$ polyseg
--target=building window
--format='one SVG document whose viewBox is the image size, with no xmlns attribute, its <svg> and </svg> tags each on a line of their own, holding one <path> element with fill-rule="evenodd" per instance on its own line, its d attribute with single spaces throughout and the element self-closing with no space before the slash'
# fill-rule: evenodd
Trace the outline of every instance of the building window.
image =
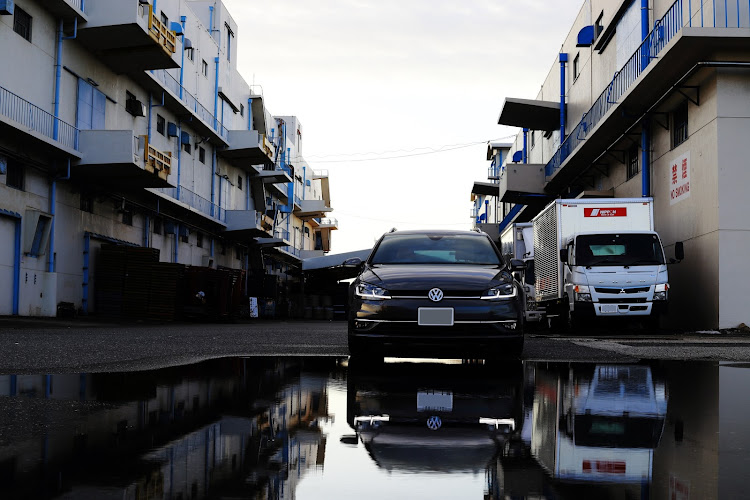
<svg viewBox="0 0 750 500">
<path fill-rule="evenodd" d="M 686 101 L 681 104 L 673 111 L 672 118 L 673 131 L 672 136 L 672 148 L 676 147 L 686 141 L 688 137 L 688 103 Z"/>
<path fill-rule="evenodd" d="M 208 75 L 208 63 L 204 60 L 202 60 L 202 73 L 204 77 L 207 77 Z"/>
<path fill-rule="evenodd" d="M 77 101 L 76 128 L 84 130 L 101 130 L 105 129 L 106 102 L 106 96 L 86 80 L 78 79 Z"/>
<path fill-rule="evenodd" d="M 183 143 L 183 146 L 182 144 L 183 149 L 186 153 L 191 154 L 191 149 L 192 151 L 191 145 L 188 141 L 187 143 Z"/>
<path fill-rule="evenodd" d="M 7 186 L 17 189 L 22 191 L 25 190 L 25 179 L 23 166 L 15 161 L 9 159 L 7 164 L 6 183 Z"/>
<path fill-rule="evenodd" d="M 640 172 L 639 165 L 639 161 L 638 154 L 639 150 L 638 146 L 634 144 L 628 149 L 627 156 L 627 179 L 630 179 L 634 177 Z"/>
<path fill-rule="evenodd" d="M 238 189 L 241 190 L 243 189 L 242 180 L 243 182 L 242 176 L 240 175 L 238 175 L 238 180 L 237 178 L 238 185 Z"/>
<path fill-rule="evenodd" d="M 165 134 L 166 122 L 164 117 L 158 114 L 157 113 L 156 128 L 158 133 L 164 136 Z"/>
<path fill-rule="evenodd" d="M 184 243 L 188 243 L 189 241 L 189 233 L 187 230 L 182 234 L 180 236 L 180 241 Z"/>
<path fill-rule="evenodd" d="M 576 54 L 576 55 L 573 61 L 573 69 L 574 81 L 577 79 L 580 74 L 580 62 L 579 58 L 580 54 Z"/>
<path fill-rule="evenodd" d="M 236 246 L 236 259 L 241 261 L 243 254 L 242 248 L 238 246 L 237 248 Z"/>
<path fill-rule="evenodd" d="M 169 28 L 168 23 L 168 18 L 164 12 L 162 10 L 160 13 L 160 19 L 162 24 Z"/>
<path fill-rule="evenodd" d="M 202 248 L 203 246 L 203 235 L 201 232 L 197 232 L 196 235 L 196 245 L 198 248 Z"/>
<path fill-rule="evenodd" d="M 205 164 L 205 150 L 203 147 L 199 146 L 198 149 L 198 158 L 201 163 Z"/>
<path fill-rule="evenodd" d="M 531 146 L 532 150 L 535 145 L 535 131 L 531 131 L 529 132 L 530 142 L 530 148 Z"/>
<path fill-rule="evenodd" d="M 224 256 L 226 255 L 226 246 L 224 242 L 222 241 L 220 245 L 220 254 Z"/>
<path fill-rule="evenodd" d="M 14 31 L 31 43 L 32 25 L 32 17 L 22 9 L 16 5 L 14 11 Z"/>
<path fill-rule="evenodd" d="M 162 219 L 158 217 L 154 219 L 153 224 L 153 233 L 156 234 L 161 235 L 163 231 L 163 223 Z"/>
<path fill-rule="evenodd" d="M 192 63 L 194 60 L 194 49 L 193 47 L 189 47 L 191 48 L 183 49 L 186 51 L 187 55 L 187 59 L 191 61 Z"/>
<path fill-rule="evenodd" d="M 244 105 L 242 104 L 240 104 L 240 115 L 244 117 Z"/>
<path fill-rule="evenodd" d="M 133 224 L 133 214 L 131 211 L 127 210 L 122 212 L 122 223 L 126 225 L 132 226 Z"/>
<path fill-rule="evenodd" d="M 92 213 L 94 212 L 94 199 L 93 195 L 85 193 L 80 193 L 80 210 L 85 212 Z"/>
</svg>

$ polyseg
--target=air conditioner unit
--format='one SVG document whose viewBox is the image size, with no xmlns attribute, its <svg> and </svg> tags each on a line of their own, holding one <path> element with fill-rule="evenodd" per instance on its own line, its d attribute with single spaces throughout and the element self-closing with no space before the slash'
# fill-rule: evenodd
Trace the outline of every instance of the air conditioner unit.
<svg viewBox="0 0 750 500">
<path fill-rule="evenodd" d="M 177 126 L 176 124 L 172 122 L 168 122 L 167 127 L 167 136 L 170 137 L 177 137 L 178 133 L 177 130 Z"/>
<path fill-rule="evenodd" d="M 125 106 L 127 112 L 134 116 L 139 117 L 143 117 L 146 113 L 146 109 L 144 104 L 140 101 L 136 99 L 127 99 Z"/>
<path fill-rule="evenodd" d="M 181 132 L 180 143 L 183 144 L 189 144 L 191 143 L 190 138 L 190 134 L 187 132 L 183 132 L 185 131 Z"/>
<path fill-rule="evenodd" d="M 214 257 L 208 256 L 202 256 L 202 266 L 205 267 L 215 268 L 216 266 L 215 262 Z"/>
</svg>

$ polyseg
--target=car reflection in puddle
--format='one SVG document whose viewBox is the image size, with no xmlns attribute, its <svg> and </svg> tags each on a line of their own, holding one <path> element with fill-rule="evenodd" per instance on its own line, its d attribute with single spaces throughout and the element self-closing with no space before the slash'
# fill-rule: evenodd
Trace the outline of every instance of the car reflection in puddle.
<svg viewBox="0 0 750 500">
<path fill-rule="evenodd" d="M 300 499 L 414 497 L 447 498 L 747 498 L 750 494 L 743 472 L 750 457 L 750 431 L 746 423 L 750 371 L 747 366 L 709 362 L 645 362 L 624 364 L 513 362 L 488 364 L 463 360 L 391 360 L 366 366 L 344 358 L 258 358 L 227 359 L 146 372 L 51 375 L 0 375 L 0 498 L 225 498 Z"/>
</svg>

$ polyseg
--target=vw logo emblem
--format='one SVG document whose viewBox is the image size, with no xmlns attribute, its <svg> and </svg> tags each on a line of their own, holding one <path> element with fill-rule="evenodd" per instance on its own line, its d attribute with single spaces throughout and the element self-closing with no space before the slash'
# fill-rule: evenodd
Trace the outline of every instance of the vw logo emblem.
<svg viewBox="0 0 750 500">
<path fill-rule="evenodd" d="M 428 293 L 428 297 L 431 301 L 436 302 L 440 302 L 443 298 L 443 292 L 441 289 L 437 288 L 432 288 Z"/>
<path fill-rule="evenodd" d="M 431 416 L 427 421 L 427 426 L 429 429 L 434 431 L 440 429 L 442 425 L 442 421 L 440 417 L 436 416 Z"/>
</svg>

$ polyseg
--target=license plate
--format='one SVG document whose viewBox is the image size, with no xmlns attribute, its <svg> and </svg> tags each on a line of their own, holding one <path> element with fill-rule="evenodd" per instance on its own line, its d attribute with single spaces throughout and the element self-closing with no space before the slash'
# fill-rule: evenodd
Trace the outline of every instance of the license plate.
<svg viewBox="0 0 750 500">
<path fill-rule="evenodd" d="M 423 326 L 453 326 L 454 322 L 454 308 L 418 308 L 418 325 Z"/>
<path fill-rule="evenodd" d="M 417 411 L 452 411 L 453 407 L 453 394 L 449 392 L 431 391 L 417 392 Z"/>
<path fill-rule="evenodd" d="M 618 305 L 616 304 L 603 304 L 600 309 L 602 314 L 614 314 L 618 313 Z"/>
</svg>

